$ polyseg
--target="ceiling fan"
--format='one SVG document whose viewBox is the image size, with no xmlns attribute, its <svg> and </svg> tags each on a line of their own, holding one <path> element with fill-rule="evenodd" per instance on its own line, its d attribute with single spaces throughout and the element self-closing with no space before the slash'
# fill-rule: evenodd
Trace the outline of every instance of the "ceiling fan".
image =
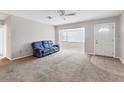
<svg viewBox="0 0 124 93">
<path fill-rule="evenodd" d="M 75 13 L 66 13 L 66 11 L 64 10 L 57 10 L 57 12 L 61 18 L 62 17 L 65 21 L 67 19 L 64 17 L 69 16 L 73 16 L 77 14 Z M 55 17 L 50 16 L 47 16 L 48 19 L 53 19 Z"/>
<path fill-rule="evenodd" d="M 60 16 L 73 16 L 77 14 L 75 13 L 69 13 L 67 14 L 65 10 L 59 10 L 57 11 Z"/>
</svg>

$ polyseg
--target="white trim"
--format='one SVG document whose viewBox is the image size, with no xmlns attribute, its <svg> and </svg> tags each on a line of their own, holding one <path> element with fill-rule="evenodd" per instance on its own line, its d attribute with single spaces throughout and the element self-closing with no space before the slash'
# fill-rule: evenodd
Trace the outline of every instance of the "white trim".
<svg viewBox="0 0 124 93">
<path fill-rule="evenodd" d="M 11 61 L 23 58 L 27 57 L 32 56 L 32 54 L 30 55 L 23 56 L 14 58 L 11 58 L 13 59 L 9 58 Z"/>
<path fill-rule="evenodd" d="M 114 57 L 115 58 L 120 59 L 120 57 L 116 57 L 118 56 Z"/>
<path fill-rule="evenodd" d="M 124 60 L 121 58 L 119 58 L 122 63 L 123 64 L 124 64 Z"/>
<path fill-rule="evenodd" d="M 90 55 L 94 55 L 96 54 L 92 53 L 85 52 L 86 54 Z"/>
<path fill-rule="evenodd" d="M 7 57 L 9 60 L 13 60 L 11 58 Z"/>
</svg>

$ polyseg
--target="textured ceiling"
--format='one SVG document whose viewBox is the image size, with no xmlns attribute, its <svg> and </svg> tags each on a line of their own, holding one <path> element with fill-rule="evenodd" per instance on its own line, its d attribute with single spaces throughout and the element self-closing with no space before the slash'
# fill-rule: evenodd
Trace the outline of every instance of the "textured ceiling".
<svg viewBox="0 0 124 93">
<path fill-rule="evenodd" d="M 76 13 L 76 15 L 72 16 L 67 16 L 63 17 L 59 16 L 58 12 L 56 11 L 58 10 L 0 10 L 1 13 L 4 13 L 9 15 L 13 15 L 17 16 L 22 17 L 36 21 L 38 21 L 46 24 L 53 25 L 59 25 L 71 23 L 83 21 L 95 19 L 107 17 L 116 16 L 121 14 L 122 10 L 66 10 L 67 15 L 69 13 Z M 48 19 L 47 17 L 49 16 L 53 17 L 52 19 Z M 2 17 L 5 18 L 2 16 L 0 16 L 1 19 Z M 65 18 L 66 20 L 63 19 Z M 5 16 L 6 18 L 6 15 Z"/>
</svg>

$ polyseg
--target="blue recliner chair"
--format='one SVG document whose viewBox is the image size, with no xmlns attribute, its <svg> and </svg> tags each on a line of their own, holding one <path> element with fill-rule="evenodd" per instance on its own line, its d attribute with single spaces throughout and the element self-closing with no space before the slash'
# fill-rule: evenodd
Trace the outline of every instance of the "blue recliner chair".
<svg viewBox="0 0 124 93">
<path fill-rule="evenodd" d="M 59 51 L 60 49 L 59 45 L 53 45 L 53 43 L 50 39 L 49 41 L 43 41 L 33 42 L 32 45 L 33 51 L 33 55 L 37 57 L 42 57 L 46 56 L 50 54 L 52 54 Z"/>
</svg>

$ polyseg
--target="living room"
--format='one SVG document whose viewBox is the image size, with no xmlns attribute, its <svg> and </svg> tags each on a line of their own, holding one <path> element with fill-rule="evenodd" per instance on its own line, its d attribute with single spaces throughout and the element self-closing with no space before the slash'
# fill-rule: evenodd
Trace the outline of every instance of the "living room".
<svg viewBox="0 0 124 93">
<path fill-rule="evenodd" d="M 1 0 L 0 3 L 0 92 L 3 93 L 124 93 L 124 29 L 124 0 Z"/>
<path fill-rule="evenodd" d="M 123 28 L 124 10 L 0 10 L 1 40 L 0 57 L 1 55 L 0 81 L 10 81 L 8 82 L 17 81 L 22 82 L 30 81 L 28 82 L 38 81 L 42 82 L 44 81 L 48 82 L 57 81 L 83 81 L 124 81 L 124 67 L 123 63 L 124 58 L 123 45 Z"/>
</svg>

